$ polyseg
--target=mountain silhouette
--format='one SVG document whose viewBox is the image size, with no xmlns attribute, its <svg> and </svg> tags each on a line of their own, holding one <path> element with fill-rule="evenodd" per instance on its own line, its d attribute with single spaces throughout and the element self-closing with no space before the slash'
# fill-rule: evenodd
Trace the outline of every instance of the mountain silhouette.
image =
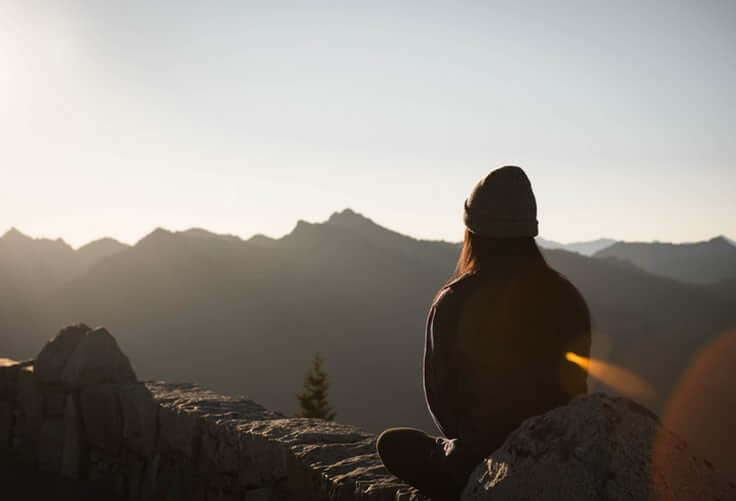
<svg viewBox="0 0 736 501">
<path fill-rule="evenodd" d="M 101 260 L 116 253 L 121 251 L 129 246 L 109 237 L 105 237 L 91 242 L 83 246 L 76 250 L 77 258 L 85 264 L 81 267 L 87 269 Z"/>
<path fill-rule="evenodd" d="M 736 276 L 736 249 L 723 235 L 707 241 L 679 244 L 665 243 L 617 242 L 609 247 L 595 253 L 594 257 L 605 257 L 625 260 L 653 274 L 685 282 L 700 284 L 712 283 L 731 278 Z"/>
<path fill-rule="evenodd" d="M 433 295 L 451 274 L 460 250 L 460 243 L 420 240 L 389 230 L 347 208 L 319 224 L 300 220 L 290 233 L 276 240 L 259 234 L 247 240 L 197 229 L 174 232 L 159 227 L 132 246 L 94 254 L 99 260 L 91 264 L 70 266 L 76 252 L 61 242 L 4 236 L 0 241 L 0 278 L 14 278 L 0 281 L 0 356 L 20 358 L 34 357 L 39 346 L 62 326 L 79 321 L 106 327 L 115 335 L 141 378 L 194 381 L 222 392 L 245 394 L 270 408 L 291 414 L 297 408 L 296 396 L 315 351 L 321 352 L 331 384 L 329 400 L 343 421 L 378 431 L 389 426 L 415 426 L 434 432 L 422 393 L 421 366 L 426 316 Z M 544 250 L 546 260 L 579 287 L 591 309 L 594 324 L 593 356 L 630 370 L 655 387 L 655 398 L 641 402 L 657 411 L 663 410 L 694 355 L 736 324 L 735 304 L 716 287 L 685 283 L 652 274 L 620 259 L 591 257 L 563 250 Z M 26 252 L 22 255 L 11 241 L 19 239 Z M 590 382 L 593 390 L 602 388 L 598 382 Z"/>
<path fill-rule="evenodd" d="M 26 335 L 39 331 L 49 313 L 47 300 L 51 291 L 56 291 L 64 284 L 88 271 L 100 261 L 128 247 L 112 239 L 103 239 L 92 242 L 76 250 L 62 240 L 34 239 L 11 227 L 0 239 L 0 322 L 0 330 L 3 334 L 0 350 L 10 353 L 27 353 L 28 347 Z"/>
<path fill-rule="evenodd" d="M 602 238 L 590 241 L 575 242 L 566 244 L 538 237 L 536 239 L 538 246 L 547 249 L 561 249 L 581 254 L 587 256 L 591 256 L 597 252 L 606 248 L 614 244 L 617 241 L 607 238 Z"/>
</svg>

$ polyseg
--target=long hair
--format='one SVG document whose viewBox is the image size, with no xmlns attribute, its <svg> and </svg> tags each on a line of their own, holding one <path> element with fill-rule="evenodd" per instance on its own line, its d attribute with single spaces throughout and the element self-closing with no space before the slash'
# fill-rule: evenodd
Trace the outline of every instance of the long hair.
<svg viewBox="0 0 736 501">
<path fill-rule="evenodd" d="M 465 274 L 483 271 L 484 274 L 491 274 L 508 272 L 512 273 L 520 269 L 538 267 L 546 268 L 547 265 L 533 237 L 507 238 L 499 238 L 487 237 L 465 230 L 463 246 L 453 274 L 444 285 L 447 285 Z"/>
</svg>

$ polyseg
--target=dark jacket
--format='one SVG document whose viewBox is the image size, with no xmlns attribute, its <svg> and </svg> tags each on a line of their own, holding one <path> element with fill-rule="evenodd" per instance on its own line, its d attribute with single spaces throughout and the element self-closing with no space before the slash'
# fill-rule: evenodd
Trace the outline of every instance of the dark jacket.
<svg viewBox="0 0 736 501">
<path fill-rule="evenodd" d="M 590 320 L 587 306 L 578 291 L 568 280 L 544 264 L 515 271 L 504 270 L 486 275 L 481 271 L 463 275 L 440 290 L 432 304 L 427 318 L 424 360 L 424 386 L 426 401 L 435 422 L 446 438 L 457 438 L 476 447 L 479 454 L 486 455 L 500 446 L 507 435 L 528 418 L 567 403 L 573 396 L 587 392 L 586 373 L 564 357 L 568 350 L 588 358 L 590 351 Z"/>
</svg>

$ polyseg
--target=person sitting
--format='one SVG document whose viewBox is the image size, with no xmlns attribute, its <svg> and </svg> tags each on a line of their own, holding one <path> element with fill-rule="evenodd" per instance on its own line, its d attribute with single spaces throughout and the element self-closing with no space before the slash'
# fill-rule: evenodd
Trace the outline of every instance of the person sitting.
<svg viewBox="0 0 736 501">
<path fill-rule="evenodd" d="M 538 232 L 536 202 L 529 179 L 520 167 L 506 166 L 491 172 L 476 184 L 464 204 L 465 241 L 454 274 L 434 297 L 427 316 L 423 365 L 423 386 L 428 409 L 442 436 L 432 436 L 413 428 L 389 428 L 378 437 L 376 448 L 386 469 L 435 500 L 455 500 L 459 498 L 471 472 L 485 457 L 501 446 L 507 436 L 526 419 L 567 403 L 574 397 L 587 392 L 587 373 L 565 358 L 567 351 L 589 358 L 591 337 L 590 315 L 583 297 L 567 279 L 548 266 L 534 239 Z"/>
</svg>

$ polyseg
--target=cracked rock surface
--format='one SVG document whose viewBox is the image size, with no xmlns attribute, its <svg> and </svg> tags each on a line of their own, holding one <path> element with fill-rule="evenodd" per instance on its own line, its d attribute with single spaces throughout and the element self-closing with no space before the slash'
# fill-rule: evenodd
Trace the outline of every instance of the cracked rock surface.
<svg viewBox="0 0 736 501">
<path fill-rule="evenodd" d="M 694 454 L 683 440 L 664 428 L 656 415 L 630 399 L 599 394 L 576 398 L 568 405 L 527 420 L 493 453 L 472 473 L 462 497 L 463 501 L 488 500 L 619 500 L 694 500 L 736 499 L 736 485 L 721 478 L 713 465 Z"/>
<path fill-rule="evenodd" d="M 242 397 L 222 395 L 190 383 L 138 382 L 128 360 L 107 330 L 79 324 L 67 327 L 45 345 L 36 360 L 19 363 L 5 362 L 0 369 L 0 452 L 9 451 L 26 464 L 66 478 L 107 483 L 113 496 L 130 500 L 287 500 L 422 500 L 421 495 L 385 470 L 375 450 L 375 436 L 353 426 L 305 418 L 289 418 Z"/>
<path fill-rule="evenodd" d="M 85 483 L 108 486 L 111 498 L 135 501 L 161 500 L 234 501 L 331 500 L 421 501 L 424 497 L 384 469 L 375 449 L 375 436 L 357 427 L 315 419 L 285 417 L 243 397 L 221 395 L 190 383 L 138 382 L 127 358 L 108 331 L 79 324 L 62 330 L 33 361 L 0 364 L 0 457 L 13 457 L 44 472 Z M 690 450 L 684 441 L 662 427 L 656 415 L 628 399 L 597 394 L 575 399 L 570 404 L 525 421 L 504 443 L 474 470 L 463 493 L 463 500 L 645 500 L 736 499 L 736 483 L 722 480 L 716 467 Z"/>
</svg>

